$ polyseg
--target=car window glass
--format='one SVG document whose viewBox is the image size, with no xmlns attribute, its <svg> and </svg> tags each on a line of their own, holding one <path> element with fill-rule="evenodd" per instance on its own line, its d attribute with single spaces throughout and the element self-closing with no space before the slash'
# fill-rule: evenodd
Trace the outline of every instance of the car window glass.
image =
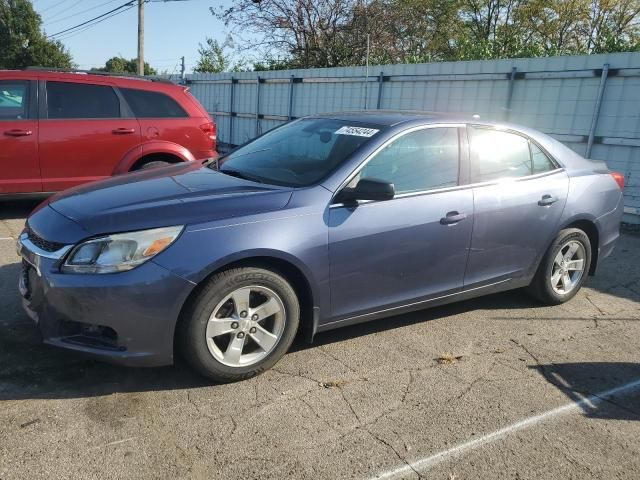
<svg viewBox="0 0 640 480">
<path fill-rule="evenodd" d="M 0 120 L 9 120 L 24 119 L 28 117 L 28 83 L 24 81 L 4 81 L 0 83 Z"/>
<path fill-rule="evenodd" d="M 186 117 L 188 116 L 184 109 L 174 100 L 168 96 L 162 93 L 146 91 L 135 89 L 128 89 L 124 88 L 120 90 L 136 117 L 141 118 L 167 118 Z"/>
<path fill-rule="evenodd" d="M 532 160 L 532 170 L 533 174 L 542 173 L 553 170 L 556 168 L 552 161 L 549 158 L 541 149 L 534 144 L 530 143 L 531 148 Z"/>
<path fill-rule="evenodd" d="M 380 126 L 347 121 L 323 118 L 308 118 L 289 123 L 273 130 L 235 150 L 222 159 L 221 171 L 241 173 L 245 177 L 257 179 L 266 183 L 290 186 L 305 186 L 313 184 L 324 178 L 331 172 L 337 168 L 357 150 L 380 132 Z"/>
<path fill-rule="evenodd" d="M 47 113 L 49 119 L 105 118 L 120 118 L 120 106 L 118 97 L 110 86 L 48 81 L 46 86 L 47 92 Z"/>
<path fill-rule="evenodd" d="M 521 177 L 531 174 L 531 160 L 528 142 L 524 137 L 506 132 L 491 129 L 469 128 L 470 140 L 472 182 L 484 182 L 502 178 Z"/>
<path fill-rule="evenodd" d="M 430 128 L 412 132 L 402 136 L 388 145 L 371 159 L 361 171 L 358 179 L 367 178 L 382 180 L 394 184 L 396 194 L 420 191 L 457 185 L 458 177 L 459 153 L 457 128 Z"/>
</svg>

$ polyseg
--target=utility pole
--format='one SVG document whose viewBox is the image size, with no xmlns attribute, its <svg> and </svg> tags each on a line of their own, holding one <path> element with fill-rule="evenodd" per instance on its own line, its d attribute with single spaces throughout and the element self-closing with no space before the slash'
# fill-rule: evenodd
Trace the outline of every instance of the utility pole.
<svg viewBox="0 0 640 480">
<path fill-rule="evenodd" d="M 184 85 L 186 78 L 186 73 L 185 58 L 183 55 L 181 58 L 181 83 L 183 83 Z"/>
<path fill-rule="evenodd" d="M 144 4 L 146 0 L 138 0 L 138 54 L 137 58 L 138 66 L 138 75 L 144 76 Z"/>
<path fill-rule="evenodd" d="M 369 66 L 370 43 L 370 36 L 371 35 L 367 34 L 366 53 L 366 71 L 365 78 L 364 93 L 365 97 L 364 102 L 364 110 L 367 110 L 368 106 L 368 100 Z"/>
</svg>

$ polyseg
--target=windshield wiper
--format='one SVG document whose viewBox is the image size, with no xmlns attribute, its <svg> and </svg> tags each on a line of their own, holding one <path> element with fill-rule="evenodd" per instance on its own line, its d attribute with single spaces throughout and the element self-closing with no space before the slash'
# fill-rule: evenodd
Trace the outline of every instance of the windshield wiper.
<svg viewBox="0 0 640 480">
<path fill-rule="evenodd" d="M 259 183 L 264 183 L 263 181 L 258 179 L 255 177 L 246 174 L 246 173 L 236 170 L 228 168 L 227 168 L 223 170 L 222 169 L 218 170 L 220 172 L 224 174 L 238 178 L 247 180 Z"/>
</svg>

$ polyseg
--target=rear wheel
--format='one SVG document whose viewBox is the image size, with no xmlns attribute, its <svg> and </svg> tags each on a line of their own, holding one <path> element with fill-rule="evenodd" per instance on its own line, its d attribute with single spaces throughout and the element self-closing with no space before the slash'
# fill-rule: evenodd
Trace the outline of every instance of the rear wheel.
<svg viewBox="0 0 640 480">
<path fill-rule="evenodd" d="M 563 303 L 573 298 L 582 286 L 589 271 L 591 259 L 591 246 L 588 236 L 581 230 L 572 228 L 561 230 L 542 260 L 537 272 L 527 290 L 533 296 L 545 304 L 554 305 Z"/>
<path fill-rule="evenodd" d="M 135 170 L 145 170 L 162 167 L 166 166 L 171 165 L 171 163 L 164 161 L 151 161 L 143 164 L 138 168 Z"/>
<path fill-rule="evenodd" d="M 241 268 L 226 271 L 213 276 L 201 290 L 192 304 L 186 308 L 179 333 L 182 353 L 190 364 L 206 377 L 221 382 L 230 382 L 250 378 L 273 366 L 286 352 L 294 339 L 299 323 L 299 304 L 294 290 L 284 278 L 272 271 L 256 268 Z"/>
</svg>

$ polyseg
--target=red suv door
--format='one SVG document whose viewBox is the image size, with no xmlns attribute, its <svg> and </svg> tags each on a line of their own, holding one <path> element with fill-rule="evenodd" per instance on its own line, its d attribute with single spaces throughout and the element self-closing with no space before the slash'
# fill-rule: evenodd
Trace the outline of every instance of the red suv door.
<svg viewBox="0 0 640 480">
<path fill-rule="evenodd" d="M 0 194 L 9 193 L 41 192 L 42 188 L 38 158 L 38 132 L 37 109 L 35 92 L 36 82 L 24 80 L 0 80 Z"/>
<path fill-rule="evenodd" d="M 134 118 L 126 118 L 127 109 L 122 107 L 119 96 L 110 84 L 47 80 L 41 87 L 41 91 L 46 97 L 46 110 L 40 119 L 40 164 L 44 191 L 59 191 L 75 185 L 111 176 L 116 166 L 129 151 L 140 144 L 141 137 L 139 122 Z"/>
</svg>

